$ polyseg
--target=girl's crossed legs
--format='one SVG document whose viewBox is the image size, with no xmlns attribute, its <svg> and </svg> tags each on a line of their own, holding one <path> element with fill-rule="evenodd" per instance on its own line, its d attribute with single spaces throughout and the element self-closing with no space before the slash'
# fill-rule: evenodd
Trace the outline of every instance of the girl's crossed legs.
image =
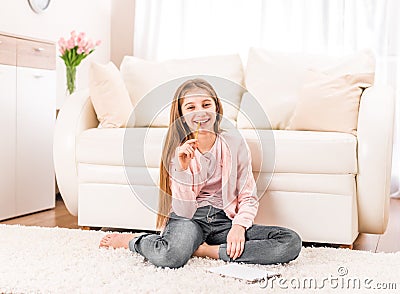
<svg viewBox="0 0 400 294">
<path fill-rule="evenodd" d="M 161 235 L 153 234 L 145 234 L 136 237 L 131 234 L 112 234 L 103 238 L 101 246 L 110 247 L 124 247 L 143 256 L 156 266 L 174 268 L 178 268 L 186 264 L 193 254 L 199 255 L 200 247 L 204 242 L 211 246 L 207 247 L 215 253 L 217 249 L 218 254 L 206 254 L 214 258 L 218 257 L 223 260 L 248 263 L 267 264 L 285 263 L 294 259 L 299 255 L 301 248 L 301 240 L 297 233 L 287 228 L 272 226 L 253 225 L 245 232 L 245 246 L 242 255 L 233 261 L 226 253 L 226 239 L 232 224 L 230 219 L 226 216 L 223 210 L 208 206 L 198 208 L 192 219 L 183 218 L 172 213 L 165 229 Z"/>
<path fill-rule="evenodd" d="M 131 234 L 123 233 L 107 234 L 100 242 L 100 247 L 107 247 L 118 248 L 123 247 L 140 254 L 156 266 L 174 268 L 179 268 L 186 264 L 196 250 L 203 242 L 203 233 L 201 227 L 195 222 L 186 218 L 176 218 L 171 217 L 161 235 L 148 233 L 142 234 Z"/>
</svg>

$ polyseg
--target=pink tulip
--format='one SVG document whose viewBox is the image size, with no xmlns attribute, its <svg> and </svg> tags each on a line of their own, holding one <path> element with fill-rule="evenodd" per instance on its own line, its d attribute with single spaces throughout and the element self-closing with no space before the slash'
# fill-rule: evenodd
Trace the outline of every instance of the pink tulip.
<svg viewBox="0 0 400 294">
<path fill-rule="evenodd" d="M 92 50 L 94 49 L 94 44 L 92 40 L 90 39 L 87 43 L 87 45 L 85 47 L 85 51 L 87 54 Z"/>
<path fill-rule="evenodd" d="M 67 42 L 67 49 L 71 49 L 75 47 L 75 43 L 73 39 L 69 39 Z"/>
<path fill-rule="evenodd" d="M 79 47 L 77 50 L 77 54 L 81 54 L 84 53 L 84 52 L 83 48 Z"/>
<path fill-rule="evenodd" d="M 64 55 L 65 51 L 65 49 L 63 48 L 59 48 L 59 51 L 61 55 Z"/>
<path fill-rule="evenodd" d="M 78 38 L 83 39 L 85 39 L 86 35 L 84 32 L 80 32 L 82 33 L 79 33 Z"/>
<path fill-rule="evenodd" d="M 83 32 L 79 33 L 79 34 L 77 38 L 77 43 L 81 43 L 80 42 L 85 40 L 86 36 L 87 35 Z"/>
<path fill-rule="evenodd" d="M 59 42 L 58 40 L 58 44 L 60 47 L 64 47 L 65 45 L 65 39 L 64 38 L 60 38 Z"/>
<path fill-rule="evenodd" d="M 83 48 L 84 47 L 85 47 L 87 42 L 85 41 L 87 40 L 82 39 L 84 40 L 80 40 L 78 43 L 78 46 Z"/>
<path fill-rule="evenodd" d="M 74 29 L 71 33 L 71 38 L 75 39 L 77 35 L 76 31 Z"/>
</svg>

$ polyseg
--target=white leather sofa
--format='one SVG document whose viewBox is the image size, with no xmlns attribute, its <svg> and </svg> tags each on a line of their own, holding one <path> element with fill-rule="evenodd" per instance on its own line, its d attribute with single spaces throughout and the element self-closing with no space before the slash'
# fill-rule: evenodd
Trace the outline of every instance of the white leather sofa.
<svg viewBox="0 0 400 294">
<path fill-rule="evenodd" d="M 159 84 L 173 78 L 196 73 L 218 75 L 246 86 L 264 107 L 267 100 L 267 113 L 270 118 L 275 147 L 273 176 L 257 167 L 262 156 L 254 132 L 240 113 L 233 108 L 226 111 L 228 117 L 237 127 L 249 144 L 253 162 L 253 173 L 262 181 L 270 181 L 267 191 L 261 197 L 256 223 L 289 227 L 298 232 L 304 241 L 352 244 L 359 233 L 382 234 L 387 227 L 391 168 L 394 107 L 394 99 L 391 90 L 383 86 L 374 85 L 363 92 L 360 103 L 356 133 L 286 130 L 288 118 L 296 106 L 296 95 L 292 95 L 301 85 L 301 77 L 306 69 L 333 70 L 339 73 L 372 71 L 374 65 L 365 53 L 349 57 L 325 57 L 288 55 L 268 52 L 261 49 L 251 49 L 245 71 L 239 56 L 222 56 L 209 58 L 160 62 L 150 62 L 127 56 L 120 67 L 127 88 L 134 104 L 147 92 Z M 136 116 L 135 126 L 128 128 L 100 128 L 88 91 L 84 89 L 68 98 L 58 115 L 54 140 L 54 158 L 58 187 L 70 214 L 77 215 L 79 226 L 125 228 L 141 230 L 155 230 L 156 214 L 150 207 L 157 208 L 158 190 L 156 183 L 163 139 L 168 126 L 168 112 L 164 111 L 158 118 L 158 125 L 152 126 L 142 109 Z M 239 109 L 247 107 L 246 92 L 231 100 Z M 146 140 L 145 161 L 137 147 Z M 132 152 L 122 146 L 131 139 Z M 148 195 L 144 200 L 134 194 Z M 131 154 L 128 161 L 124 152 Z M 155 106 L 151 103 L 145 104 L 150 108 Z M 261 98 L 263 91 L 268 94 Z"/>
</svg>

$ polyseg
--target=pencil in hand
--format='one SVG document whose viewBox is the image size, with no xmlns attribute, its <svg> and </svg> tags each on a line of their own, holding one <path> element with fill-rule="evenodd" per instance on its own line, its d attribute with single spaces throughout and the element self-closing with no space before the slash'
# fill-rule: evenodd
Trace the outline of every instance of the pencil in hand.
<svg viewBox="0 0 400 294">
<path fill-rule="evenodd" d="M 195 132 L 194 138 L 197 139 L 198 138 L 198 134 L 200 126 L 200 122 L 197 123 L 197 128 Z"/>
</svg>

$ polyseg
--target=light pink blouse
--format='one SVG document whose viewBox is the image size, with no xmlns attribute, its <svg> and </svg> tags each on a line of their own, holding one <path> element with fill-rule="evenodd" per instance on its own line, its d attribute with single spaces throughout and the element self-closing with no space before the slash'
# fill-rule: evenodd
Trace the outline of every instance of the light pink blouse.
<svg viewBox="0 0 400 294">
<path fill-rule="evenodd" d="M 228 217 L 232 220 L 232 224 L 238 224 L 244 226 L 246 229 L 252 226 L 258 209 L 258 198 L 256 192 L 256 186 L 252 171 L 250 151 L 244 139 L 236 134 L 226 131 L 219 135 L 220 140 L 221 162 L 221 187 L 222 207 Z M 199 194 L 207 184 L 205 173 L 206 169 L 201 168 L 205 164 L 203 156 L 200 152 L 195 152 L 195 156 L 191 161 L 188 168 L 183 171 L 179 169 L 179 164 L 175 156 L 171 161 L 170 172 L 170 185 L 172 193 L 172 210 L 178 215 L 191 219 L 199 206 L 198 199 Z"/>
<path fill-rule="evenodd" d="M 201 190 L 196 198 L 197 203 L 198 207 L 210 205 L 221 209 L 223 208 L 222 193 L 222 175 L 221 152 L 221 141 L 218 135 L 212 147 L 209 151 L 202 154 L 197 148 L 195 153 L 200 153 L 200 160 L 202 167 L 201 171 L 202 177 L 200 178 L 204 179 L 205 184 Z"/>
</svg>

